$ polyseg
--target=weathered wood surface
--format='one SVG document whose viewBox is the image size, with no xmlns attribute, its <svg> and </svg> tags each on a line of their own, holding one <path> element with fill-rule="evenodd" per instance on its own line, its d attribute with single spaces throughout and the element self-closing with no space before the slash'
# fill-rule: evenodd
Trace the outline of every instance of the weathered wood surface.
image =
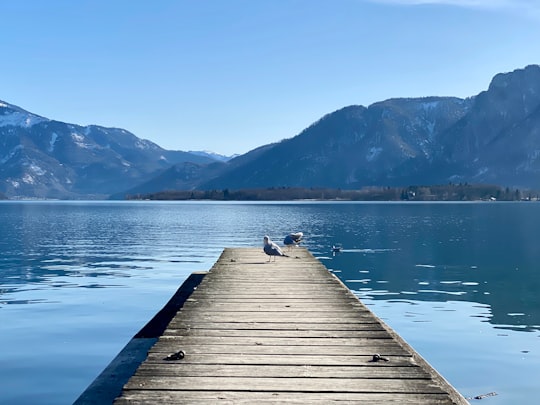
<svg viewBox="0 0 540 405">
<path fill-rule="evenodd" d="M 324 404 L 336 402 L 382 404 L 392 403 L 409 404 L 465 404 L 469 403 L 417 354 L 412 348 L 376 317 L 335 277 L 304 248 L 294 249 L 289 257 L 280 257 L 269 263 L 261 248 L 224 249 L 220 258 L 170 323 L 114 403 L 118 404 L 193 403 L 304 403 Z M 187 354 L 180 360 L 164 360 L 167 356 L 180 350 Z M 389 360 L 372 361 L 376 352 Z"/>
</svg>

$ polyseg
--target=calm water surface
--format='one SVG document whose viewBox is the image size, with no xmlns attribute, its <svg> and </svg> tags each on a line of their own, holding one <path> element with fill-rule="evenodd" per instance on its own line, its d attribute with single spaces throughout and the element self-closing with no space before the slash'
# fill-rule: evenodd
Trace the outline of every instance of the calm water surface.
<svg viewBox="0 0 540 405">
<path fill-rule="evenodd" d="M 145 323 L 162 307 L 191 271 L 208 270 L 226 247 L 261 247 L 265 233 L 280 243 L 287 232 L 299 230 L 305 232 L 305 245 L 379 316 L 397 331 L 466 397 L 494 392 L 498 394 L 481 401 L 488 404 L 538 404 L 540 393 L 540 203 L 303 203 L 115 202 L 0 202 L 0 404 L 71 404 Z M 333 256 L 330 247 L 341 243 L 344 251 Z"/>
</svg>

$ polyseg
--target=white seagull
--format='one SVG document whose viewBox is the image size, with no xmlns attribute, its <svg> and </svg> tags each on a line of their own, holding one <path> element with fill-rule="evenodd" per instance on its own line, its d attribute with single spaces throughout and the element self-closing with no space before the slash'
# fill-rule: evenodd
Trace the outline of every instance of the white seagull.
<svg viewBox="0 0 540 405">
<path fill-rule="evenodd" d="M 274 262 L 275 260 L 275 256 L 288 256 L 284 254 L 280 248 L 276 243 L 272 242 L 268 236 L 264 236 L 264 245 L 263 249 L 266 254 L 269 255 L 269 262 L 272 258 L 273 255 L 274 257 Z"/>
<path fill-rule="evenodd" d="M 303 232 L 294 232 L 296 233 L 291 233 L 286 236 L 283 242 L 285 246 L 286 246 L 290 249 L 294 246 L 298 246 L 298 245 L 301 241 L 303 236 Z"/>
</svg>

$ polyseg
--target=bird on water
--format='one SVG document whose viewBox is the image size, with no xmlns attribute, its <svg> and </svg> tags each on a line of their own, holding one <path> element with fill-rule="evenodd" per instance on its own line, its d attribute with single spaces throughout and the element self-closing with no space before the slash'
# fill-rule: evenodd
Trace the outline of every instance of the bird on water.
<svg viewBox="0 0 540 405">
<path fill-rule="evenodd" d="M 270 239 L 268 236 L 264 236 L 264 245 L 263 249 L 265 253 L 269 256 L 269 262 L 273 256 L 275 262 L 275 256 L 286 256 L 278 245 L 272 241 Z"/>
</svg>

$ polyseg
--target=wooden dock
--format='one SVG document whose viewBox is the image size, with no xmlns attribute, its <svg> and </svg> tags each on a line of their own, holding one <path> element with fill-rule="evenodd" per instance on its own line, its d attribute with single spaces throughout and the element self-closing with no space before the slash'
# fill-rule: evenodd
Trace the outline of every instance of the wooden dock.
<svg viewBox="0 0 540 405">
<path fill-rule="evenodd" d="M 381 404 L 469 404 L 461 395 L 401 338 L 366 308 L 357 297 L 304 248 L 294 248 L 289 257 L 277 257 L 276 262 L 268 262 L 261 248 L 224 249 L 220 258 L 170 322 L 135 373 L 124 386 L 121 395 L 116 398 L 115 404 L 215 403 L 280 403 L 325 404 L 335 402 Z M 173 356 L 182 350 L 186 356 Z"/>
</svg>

